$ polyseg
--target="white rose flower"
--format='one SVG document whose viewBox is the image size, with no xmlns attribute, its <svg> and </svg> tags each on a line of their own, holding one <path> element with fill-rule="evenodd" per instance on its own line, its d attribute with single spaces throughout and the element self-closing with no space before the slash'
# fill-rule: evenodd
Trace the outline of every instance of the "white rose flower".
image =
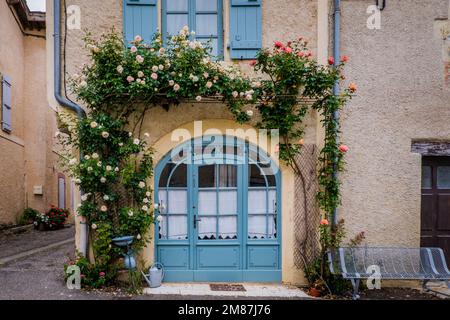
<svg viewBox="0 0 450 320">
<path fill-rule="evenodd" d="M 141 240 L 141 238 L 142 238 L 140 234 L 137 235 L 137 240 Z"/>
<path fill-rule="evenodd" d="M 118 144 L 120 146 L 118 147 L 123 147 L 124 144 L 122 142 Z"/>
<path fill-rule="evenodd" d="M 132 137 L 132 132 L 130 132 L 128 133 L 129 137 Z"/>
<path fill-rule="evenodd" d="M 106 165 L 106 170 L 108 171 L 112 171 L 112 167 L 108 165 L 107 167 Z"/>
<path fill-rule="evenodd" d="M 170 86 L 174 86 L 175 84 L 174 80 L 169 80 L 169 84 Z"/>
<path fill-rule="evenodd" d="M 145 182 L 141 181 L 138 186 L 139 186 L 139 188 L 143 189 L 143 188 L 147 187 L 146 186 Z"/>
<path fill-rule="evenodd" d="M 174 86 L 174 90 L 175 92 L 180 90 L 180 85 L 176 84 Z"/>
<path fill-rule="evenodd" d="M 163 220 L 163 216 L 159 215 L 158 214 L 157 220 L 160 224 Z"/>
<path fill-rule="evenodd" d="M 237 91 L 233 91 L 232 94 L 233 97 L 236 98 L 240 95 L 239 94 Z"/>
<path fill-rule="evenodd" d="M 89 155 L 85 155 L 84 158 L 86 160 L 90 160 L 90 156 Z"/>
<path fill-rule="evenodd" d="M 90 123 L 91 128 L 95 129 L 93 128 L 97 128 L 98 125 L 95 121 Z"/>
<path fill-rule="evenodd" d="M 153 72 L 157 72 L 159 70 L 158 66 L 153 66 L 152 69 Z"/>
<path fill-rule="evenodd" d="M 124 69 L 120 64 L 117 68 L 118 73 L 121 74 L 123 73 Z"/>
<path fill-rule="evenodd" d="M 91 167 L 89 167 L 87 168 L 88 172 L 92 172 L 93 170 L 93 168 Z"/>
<path fill-rule="evenodd" d="M 100 178 L 101 183 L 106 183 L 106 181 L 107 181 L 105 177 L 101 177 L 101 180 Z"/>
<path fill-rule="evenodd" d="M 115 169 L 115 172 L 119 172 L 119 168 L 117 166 Z"/>
<path fill-rule="evenodd" d="M 197 96 L 196 99 L 197 102 L 201 102 L 202 101 L 202 97 L 201 96 Z"/>
<path fill-rule="evenodd" d="M 214 84 L 210 81 L 209 80 L 206 84 L 206 86 L 209 90 L 213 85 Z"/>
<path fill-rule="evenodd" d="M 93 159 L 98 159 L 99 157 L 100 156 L 96 153 L 93 153 L 92 156 Z"/>
<path fill-rule="evenodd" d="M 252 117 L 254 114 L 255 113 L 251 110 L 249 110 L 245 113 L 250 117 Z"/>
<path fill-rule="evenodd" d="M 105 131 L 103 132 L 102 133 L 102 137 L 106 139 L 107 138 L 109 137 L 109 133 Z"/>
<path fill-rule="evenodd" d="M 139 145 L 140 144 L 140 140 L 136 138 L 136 140 L 135 138 L 133 142 L 135 145 Z"/>
<path fill-rule="evenodd" d="M 163 65 L 159 65 L 158 68 L 161 72 L 162 71 L 164 70 L 164 66 Z"/>
<path fill-rule="evenodd" d="M 81 196 L 81 200 L 84 202 L 85 201 L 87 201 L 88 197 L 89 196 L 85 194 Z"/>
<path fill-rule="evenodd" d="M 97 164 L 98 167 L 101 167 L 102 166 L 102 162 L 100 160 Z"/>
<path fill-rule="evenodd" d="M 249 93 L 246 97 L 246 100 L 251 101 L 253 98 L 254 97 L 250 94 Z"/>
<path fill-rule="evenodd" d="M 145 77 L 144 76 L 144 73 L 141 71 L 138 72 L 138 77 L 141 78 Z"/>
<path fill-rule="evenodd" d="M 82 81 L 79 86 L 82 88 L 86 87 L 87 86 L 87 82 L 86 81 Z"/>
<path fill-rule="evenodd" d="M 148 190 L 146 193 L 147 198 L 148 197 L 152 196 L 151 195 L 151 194 Z"/>
<path fill-rule="evenodd" d="M 194 83 L 199 81 L 199 78 L 196 76 L 195 75 L 192 79 L 192 80 Z"/>
<path fill-rule="evenodd" d="M 147 212 L 149 209 L 147 205 L 144 205 L 142 208 L 143 211 Z"/>
<path fill-rule="evenodd" d="M 102 213 L 103 212 L 106 212 L 108 209 L 104 204 L 101 208 Z"/>
<path fill-rule="evenodd" d="M 69 161 L 69 165 L 75 165 L 77 163 L 77 159 L 75 158 L 74 158 Z"/>
<path fill-rule="evenodd" d="M 92 224 L 91 228 L 94 230 L 98 229 L 97 228 L 97 225 L 96 224 Z"/>
<path fill-rule="evenodd" d="M 104 195 L 103 199 L 106 201 L 109 201 L 110 199 L 111 198 L 107 195 Z"/>
<path fill-rule="evenodd" d="M 129 212 L 128 210 L 128 216 L 131 217 L 135 214 L 134 213 L 131 209 Z"/>
<path fill-rule="evenodd" d="M 149 203 L 149 199 L 148 198 L 144 198 L 143 201 L 143 203 Z"/>
<path fill-rule="evenodd" d="M 76 179 L 75 182 L 77 184 L 81 184 L 81 179 Z"/>
<path fill-rule="evenodd" d="M 144 137 L 149 138 L 150 137 L 149 133 L 144 133 Z"/>
</svg>

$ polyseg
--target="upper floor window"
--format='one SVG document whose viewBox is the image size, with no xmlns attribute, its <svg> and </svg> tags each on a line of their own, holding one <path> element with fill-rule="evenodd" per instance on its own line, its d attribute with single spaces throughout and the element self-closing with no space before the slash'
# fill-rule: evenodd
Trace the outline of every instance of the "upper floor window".
<svg viewBox="0 0 450 320">
<path fill-rule="evenodd" d="M 195 31 L 191 38 L 208 44 L 212 47 L 212 54 L 215 56 L 223 56 L 223 37 L 222 14 L 222 0 L 162 0 L 162 34 L 164 38 L 168 36 L 175 35 L 185 26 L 189 26 L 189 30 Z"/>
</svg>

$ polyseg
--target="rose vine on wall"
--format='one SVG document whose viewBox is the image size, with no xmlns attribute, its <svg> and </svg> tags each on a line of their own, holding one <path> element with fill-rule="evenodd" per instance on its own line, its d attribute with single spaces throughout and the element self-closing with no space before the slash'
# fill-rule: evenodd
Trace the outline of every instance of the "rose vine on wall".
<svg viewBox="0 0 450 320">
<path fill-rule="evenodd" d="M 161 35 L 156 35 L 151 42 L 145 43 L 139 35 L 131 44 L 124 43 L 121 36 L 113 30 L 96 41 L 88 34 L 85 40 L 92 62 L 81 70 L 81 74 L 72 76 L 71 89 L 89 110 L 87 118 L 70 127 L 69 134 L 62 143 L 81 152 L 83 156 L 80 161 L 74 158 L 66 163 L 77 185 L 85 192 L 78 213 L 86 217 L 91 227 L 96 263 L 106 270 L 121 253 L 110 244 L 114 236 L 131 235 L 135 237 L 134 248 L 138 252 L 149 240 L 147 235 L 150 224 L 157 218 L 157 212 L 151 205 L 151 190 L 146 182 L 152 175 L 152 153 L 146 142 L 148 135 L 142 136 L 141 129 L 145 113 L 151 107 L 160 106 L 168 108 L 186 101 L 202 102 L 206 99 L 215 99 L 223 102 L 240 124 L 255 118 L 260 129 L 279 129 L 280 142 L 278 150 L 280 158 L 305 180 L 296 159 L 304 144 L 304 120 L 310 109 L 319 112 L 325 132 L 324 146 L 320 153 L 318 174 L 319 190 L 317 198 L 326 220 L 332 219 L 333 211 L 340 204 L 339 181 L 334 173 L 343 169 L 343 157 L 348 148 L 338 144 L 339 124 L 332 114 L 344 106 L 356 89 L 353 83 L 338 96 L 333 95 L 333 87 L 342 77 L 342 70 L 348 58 L 344 57 L 336 66 L 330 57 L 329 66 L 322 66 L 314 60 L 303 38 L 284 44 L 276 42 L 273 48 L 262 50 L 251 64 L 254 68 L 256 76 L 251 77 L 244 75 L 237 67 L 219 61 L 212 56 L 210 46 L 194 40 L 195 36 L 186 26 L 180 33 L 163 41 Z M 333 236 L 335 226 L 329 226 L 325 231 L 328 236 Z M 329 241 L 321 241 L 323 250 L 327 249 Z M 256 116 L 249 108 L 253 106 L 259 111 Z M 85 270 L 100 270 L 91 266 Z"/>
</svg>

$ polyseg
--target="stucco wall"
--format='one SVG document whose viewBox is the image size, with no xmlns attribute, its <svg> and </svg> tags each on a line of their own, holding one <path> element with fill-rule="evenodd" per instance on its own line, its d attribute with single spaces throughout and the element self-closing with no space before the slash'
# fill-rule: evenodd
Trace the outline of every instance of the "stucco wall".
<svg viewBox="0 0 450 320">
<path fill-rule="evenodd" d="M 346 161 L 346 172 L 342 174 L 342 191 L 343 201 L 339 216 L 346 219 L 349 237 L 364 229 L 367 233 L 367 243 L 385 245 L 420 246 L 421 156 L 411 153 L 411 143 L 413 139 L 450 140 L 450 89 L 444 88 L 443 74 L 444 66 L 442 54 L 443 42 L 436 31 L 437 18 L 446 18 L 448 11 L 448 0 L 414 0 L 388 1 L 386 8 L 381 14 L 381 30 L 366 29 L 367 8 L 374 1 L 348 0 L 342 2 L 342 53 L 351 57 L 346 72 L 347 81 L 355 81 L 359 87 L 357 95 L 342 113 L 342 139 L 350 148 Z"/>
<path fill-rule="evenodd" d="M 46 47 L 45 32 L 33 32 L 40 37 L 30 36 L 25 36 L 21 31 L 6 1 L 0 1 L 0 65 L 0 73 L 10 76 L 12 80 L 12 134 L 0 131 L 0 224 L 11 224 L 16 222 L 25 207 L 32 207 L 42 212 L 47 209 L 50 204 L 57 204 L 57 196 L 54 191 L 57 186 L 56 169 L 56 160 L 51 151 L 53 146 L 52 138 L 56 129 L 55 113 L 48 106 L 46 95 Z M 44 196 L 34 196 L 33 191 L 33 186 L 43 186 Z"/>
</svg>

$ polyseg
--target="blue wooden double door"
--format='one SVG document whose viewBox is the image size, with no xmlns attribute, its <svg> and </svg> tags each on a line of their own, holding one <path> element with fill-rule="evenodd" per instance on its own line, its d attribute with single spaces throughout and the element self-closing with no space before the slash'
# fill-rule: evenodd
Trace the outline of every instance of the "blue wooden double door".
<svg viewBox="0 0 450 320">
<path fill-rule="evenodd" d="M 190 281 L 209 282 L 281 282 L 281 232 L 280 175 L 278 168 L 266 153 L 245 141 L 233 137 L 223 136 L 208 136 L 186 142 L 173 150 L 157 166 L 155 172 L 155 200 L 159 205 L 158 213 L 161 217 L 155 228 L 155 242 L 156 260 L 164 265 L 166 274 L 165 281 L 172 282 Z"/>
</svg>

